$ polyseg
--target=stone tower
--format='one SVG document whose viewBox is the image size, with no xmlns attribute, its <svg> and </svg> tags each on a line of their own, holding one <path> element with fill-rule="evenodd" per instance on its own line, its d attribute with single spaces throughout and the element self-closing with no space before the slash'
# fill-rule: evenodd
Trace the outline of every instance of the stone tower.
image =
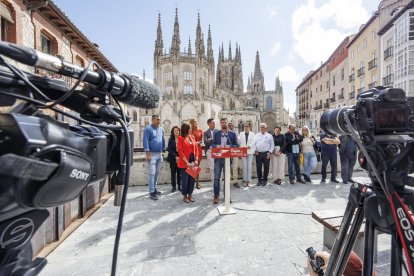
<svg viewBox="0 0 414 276">
<path fill-rule="evenodd" d="M 255 94 L 258 93 L 265 91 L 264 80 L 263 72 L 262 71 L 260 65 L 260 60 L 259 53 L 257 50 L 256 55 L 254 73 L 252 74 L 251 75 L 248 81 L 248 86 L 247 91 Z"/>
<path fill-rule="evenodd" d="M 216 81 L 216 87 L 217 89 L 229 92 L 235 95 L 238 94 L 243 94 L 243 86 L 242 67 L 240 46 L 236 43 L 235 53 L 234 58 L 232 53 L 231 42 L 229 42 L 228 56 L 226 59 L 224 56 L 224 46 L 219 47 L 219 57 L 217 66 Z"/>
</svg>

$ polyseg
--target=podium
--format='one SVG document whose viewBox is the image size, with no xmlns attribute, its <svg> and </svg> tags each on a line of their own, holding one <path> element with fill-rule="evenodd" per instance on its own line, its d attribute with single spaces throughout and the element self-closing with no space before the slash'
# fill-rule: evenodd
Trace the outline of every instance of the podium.
<svg viewBox="0 0 414 276">
<path fill-rule="evenodd" d="M 225 180 L 224 182 L 225 200 L 224 206 L 217 207 L 218 211 L 220 215 L 224 215 L 235 214 L 235 210 L 230 207 L 230 158 L 247 157 L 247 148 L 216 147 L 211 149 L 211 158 L 225 158 L 224 170 Z"/>
</svg>

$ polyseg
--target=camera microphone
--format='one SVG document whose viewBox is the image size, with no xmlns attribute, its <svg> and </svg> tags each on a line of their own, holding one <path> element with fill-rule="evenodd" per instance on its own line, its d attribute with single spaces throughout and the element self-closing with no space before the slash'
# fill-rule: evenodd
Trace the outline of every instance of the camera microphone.
<svg viewBox="0 0 414 276">
<path fill-rule="evenodd" d="M 146 109 L 157 108 L 161 99 L 161 94 L 158 87 L 143 80 L 136 76 L 125 74 L 117 74 L 100 68 L 96 71 L 88 71 L 82 81 L 95 86 L 98 90 L 110 93 L 116 99 L 123 103 L 137 107 Z M 10 43 L 0 42 L 0 54 L 27 65 L 48 70 L 67 76 L 74 78 L 79 79 L 85 68 L 66 61 L 56 56 L 41 52 L 31 48 Z"/>
</svg>

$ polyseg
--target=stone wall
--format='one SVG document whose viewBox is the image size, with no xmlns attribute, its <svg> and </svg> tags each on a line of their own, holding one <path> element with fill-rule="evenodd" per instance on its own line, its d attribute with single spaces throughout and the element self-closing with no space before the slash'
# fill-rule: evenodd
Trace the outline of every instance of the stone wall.
<svg viewBox="0 0 414 276">
<path fill-rule="evenodd" d="M 130 180 L 130 186 L 138 186 L 147 185 L 148 169 L 147 162 L 143 153 L 134 155 L 134 162 L 131 169 Z M 167 153 L 165 153 L 158 184 L 171 184 L 171 180 L 169 163 L 166 161 Z M 201 162 L 201 166 L 200 181 L 210 181 L 210 175 L 207 161 L 206 156 L 203 156 L 203 161 Z M 240 182 L 242 181 L 243 173 L 243 163 L 239 160 L 239 170 L 238 168 Z M 255 178 L 257 177 L 256 170 L 255 158 L 253 158 L 252 173 L 252 177 Z M 313 174 L 320 174 L 321 170 L 321 166 L 322 162 L 318 162 L 317 166 Z M 338 174 L 337 178 L 340 180 L 340 164 L 339 153 L 338 155 Z M 288 174 L 287 158 L 285 163 L 286 167 L 285 170 L 286 178 Z M 354 170 L 359 170 L 361 169 L 358 163 L 354 166 Z M 321 175 L 316 175 L 311 178 L 319 179 Z M 328 172 L 330 172 L 330 167 L 328 164 Z M 270 175 L 271 173 L 271 164 L 270 166 Z M 273 180 L 269 178 L 269 182 Z M 330 177 L 330 174 L 327 175 Z"/>
</svg>

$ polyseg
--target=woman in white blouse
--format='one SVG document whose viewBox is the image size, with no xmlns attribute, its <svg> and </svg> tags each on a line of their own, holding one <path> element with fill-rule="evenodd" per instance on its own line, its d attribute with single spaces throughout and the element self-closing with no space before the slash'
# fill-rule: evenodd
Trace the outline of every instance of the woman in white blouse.
<svg viewBox="0 0 414 276">
<path fill-rule="evenodd" d="M 247 147 L 247 157 L 242 158 L 243 162 L 243 182 L 245 187 L 249 187 L 250 186 L 252 171 L 252 162 L 255 150 L 254 147 L 254 138 L 255 134 L 252 132 L 250 130 L 251 123 L 247 120 L 244 124 L 244 131 L 239 134 L 238 138 L 240 142 L 240 147 Z"/>
<path fill-rule="evenodd" d="M 308 127 L 307 126 L 303 126 L 302 128 L 302 132 L 303 140 L 301 143 L 301 152 L 303 155 L 303 165 L 304 173 L 303 175 L 306 182 L 311 182 L 310 176 L 317 164 L 317 159 L 316 154 L 314 149 L 314 145 L 316 141 L 314 137 L 315 136 L 310 135 L 310 132 Z"/>
</svg>

